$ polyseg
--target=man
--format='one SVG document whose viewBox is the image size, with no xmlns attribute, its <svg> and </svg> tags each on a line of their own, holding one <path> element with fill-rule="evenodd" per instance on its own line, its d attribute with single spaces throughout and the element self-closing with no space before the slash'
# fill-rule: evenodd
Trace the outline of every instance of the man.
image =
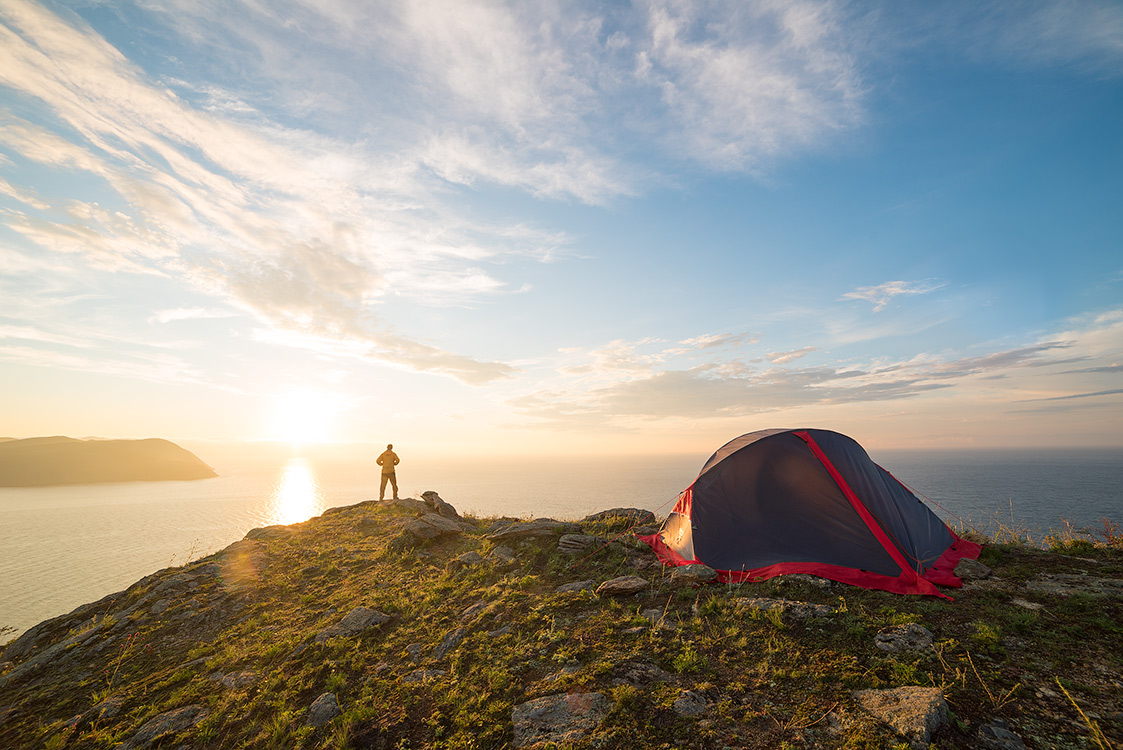
<svg viewBox="0 0 1123 750">
<path fill-rule="evenodd" d="M 396 480 L 396 476 L 395 467 L 400 461 L 399 457 L 393 452 L 393 444 L 388 444 L 386 450 L 376 460 L 377 465 L 382 466 L 381 476 L 380 493 L 379 500 L 383 502 L 387 481 L 391 483 L 393 490 L 393 499 L 398 500 L 398 486 Z"/>
</svg>

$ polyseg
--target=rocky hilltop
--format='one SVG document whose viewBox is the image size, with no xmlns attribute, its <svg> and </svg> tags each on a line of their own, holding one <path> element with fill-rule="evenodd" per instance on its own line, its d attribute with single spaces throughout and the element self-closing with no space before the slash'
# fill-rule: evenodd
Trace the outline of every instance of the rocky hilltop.
<svg viewBox="0 0 1123 750">
<path fill-rule="evenodd" d="M 25 439 L 0 439 L 0 487 L 22 487 L 134 481 L 190 480 L 216 477 L 214 470 L 189 451 L 169 441 L 160 439 L 126 440 L 82 440 L 66 437 L 56 436 Z"/>
<path fill-rule="evenodd" d="M 653 530 L 655 519 L 646 510 L 614 509 L 576 521 L 463 518 L 434 492 L 422 498 L 335 508 L 305 523 L 256 529 L 218 554 L 149 575 L 127 589 L 35 626 L 0 652 L 0 748 L 37 748 L 569 748 L 1107 748 L 1122 742 L 1123 673 L 1119 645 L 1123 640 L 1123 551 L 1118 534 L 1099 541 L 1063 539 L 1049 552 L 1015 543 L 991 544 L 961 572 L 968 584 L 950 601 L 863 590 L 804 575 L 738 585 L 715 584 L 705 565 L 665 570 L 633 533 Z"/>
</svg>

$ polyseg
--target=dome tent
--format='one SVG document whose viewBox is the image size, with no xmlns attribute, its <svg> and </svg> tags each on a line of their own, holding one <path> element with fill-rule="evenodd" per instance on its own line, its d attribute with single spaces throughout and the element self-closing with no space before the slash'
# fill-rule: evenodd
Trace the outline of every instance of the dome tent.
<svg viewBox="0 0 1123 750">
<path fill-rule="evenodd" d="M 684 491 L 659 532 L 644 539 L 666 565 L 705 564 L 719 572 L 719 581 L 759 581 L 783 574 L 804 573 L 866 588 L 905 594 L 943 595 L 933 585 L 961 586 L 953 570 L 959 559 L 977 557 L 982 547 L 960 538 L 897 479 L 873 462 L 857 442 L 836 432 L 814 429 L 790 430 L 776 429 L 748 433 L 726 444 L 710 457 L 692 484 Z"/>
</svg>

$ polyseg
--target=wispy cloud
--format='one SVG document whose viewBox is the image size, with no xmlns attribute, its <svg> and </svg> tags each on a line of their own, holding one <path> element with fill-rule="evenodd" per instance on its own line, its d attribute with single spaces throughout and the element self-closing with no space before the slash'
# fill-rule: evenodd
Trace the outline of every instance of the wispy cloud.
<svg viewBox="0 0 1123 750">
<path fill-rule="evenodd" d="M 916 282 L 900 281 L 889 281 L 876 286 L 862 287 L 842 295 L 841 300 L 863 300 L 873 303 L 873 312 L 883 311 L 895 297 L 903 295 L 919 295 L 931 293 L 943 287 L 944 283 L 929 281 Z"/>
<path fill-rule="evenodd" d="M 818 351 L 818 347 L 810 346 L 795 350 L 786 352 L 773 352 L 766 354 L 766 358 L 773 364 L 784 364 L 802 358 L 815 351 Z"/>
<path fill-rule="evenodd" d="M 1111 338 L 1123 332 L 1123 321 L 1115 311 L 1079 321 L 1080 325 L 1028 346 L 993 351 L 982 355 L 953 357 L 923 354 L 898 362 L 837 363 L 808 367 L 760 367 L 744 360 L 714 361 L 686 367 L 667 366 L 655 360 L 629 359 L 630 369 L 613 380 L 563 382 L 513 400 L 512 406 L 527 416 L 556 428 L 585 427 L 596 422 L 623 425 L 629 420 L 712 419 L 743 416 L 799 407 L 863 404 L 914 398 L 938 392 L 985 392 L 988 408 L 999 409 L 1024 400 L 1068 400 L 1115 395 L 1117 389 L 1088 389 L 1086 385 L 1114 372 L 1114 367 L 1095 363 L 1119 355 L 1118 337 L 1112 346 Z M 568 373 L 576 376 L 598 367 L 591 362 L 585 370 L 574 366 Z M 634 348 L 624 342 L 615 342 L 614 350 L 628 352 Z M 1087 362 L 1090 367 L 1072 370 L 1071 362 Z M 771 364 L 786 362 L 782 353 Z M 1050 395 L 1038 396 L 1045 389 Z"/>
</svg>

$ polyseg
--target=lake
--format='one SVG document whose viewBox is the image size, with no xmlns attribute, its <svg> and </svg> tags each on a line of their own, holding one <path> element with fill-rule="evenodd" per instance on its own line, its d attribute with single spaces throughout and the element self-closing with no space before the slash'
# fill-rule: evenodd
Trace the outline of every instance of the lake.
<svg viewBox="0 0 1123 750">
<path fill-rule="evenodd" d="M 303 521 L 329 508 L 377 498 L 379 476 L 372 455 L 321 449 L 294 454 L 274 449 L 224 451 L 211 456 L 205 448 L 185 444 L 219 472 L 217 478 L 187 482 L 128 483 L 36 488 L 0 488 L 0 625 L 16 629 L 0 643 L 38 622 L 125 587 L 155 570 L 185 563 L 224 548 L 255 527 Z M 1036 540 L 1066 520 L 1078 527 L 1100 528 L 1102 519 L 1123 520 L 1123 450 L 1012 451 L 876 452 L 871 456 L 926 501 L 954 527 L 965 524 L 993 531 L 1001 524 L 1016 529 Z M 709 456 L 457 459 L 415 457 L 403 452 L 399 475 L 401 496 L 419 497 L 424 490 L 435 490 L 462 513 L 491 516 L 578 518 L 613 506 L 643 507 L 664 516 Z"/>
</svg>

